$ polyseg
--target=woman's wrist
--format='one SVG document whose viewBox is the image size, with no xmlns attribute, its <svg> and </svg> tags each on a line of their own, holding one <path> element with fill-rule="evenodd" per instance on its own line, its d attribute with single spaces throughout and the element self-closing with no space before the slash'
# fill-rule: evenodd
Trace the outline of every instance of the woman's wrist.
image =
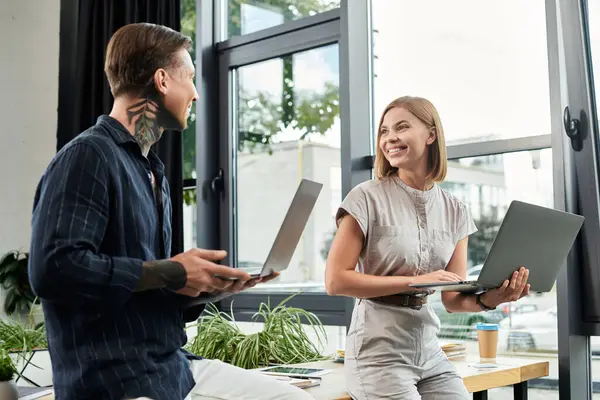
<svg viewBox="0 0 600 400">
<path fill-rule="evenodd" d="M 394 279 L 394 285 L 397 289 L 397 293 L 407 292 L 412 290 L 416 289 L 409 286 L 412 284 L 417 283 L 414 278 L 416 278 L 412 276 L 393 276 L 392 279 Z"/>
<path fill-rule="evenodd" d="M 480 303 L 482 303 L 485 307 L 493 309 L 497 308 L 499 304 L 495 304 L 489 297 L 489 292 L 484 292 L 484 293 L 480 295 Z M 487 297 L 485 296 L 488 295 Z"/>
</svg>

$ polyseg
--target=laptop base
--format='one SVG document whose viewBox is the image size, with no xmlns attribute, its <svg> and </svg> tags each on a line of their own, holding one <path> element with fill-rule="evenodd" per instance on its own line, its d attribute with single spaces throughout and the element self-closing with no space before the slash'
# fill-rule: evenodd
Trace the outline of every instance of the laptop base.
<svg viewBox="0 0 600 400">
<path fill-rule="evenodd" d="M 459 292 L 469 294 L 474 294 L 483 293 L 491 288 L 484 287 L 477 283 L 477 281 L 464 281 L 462 282 L 451 282 L 445 283 L 441 282 L 431 283 L 418 284 L 414 284 L 408 285 L 412 288 L 433 290 Z"/>
</svg>

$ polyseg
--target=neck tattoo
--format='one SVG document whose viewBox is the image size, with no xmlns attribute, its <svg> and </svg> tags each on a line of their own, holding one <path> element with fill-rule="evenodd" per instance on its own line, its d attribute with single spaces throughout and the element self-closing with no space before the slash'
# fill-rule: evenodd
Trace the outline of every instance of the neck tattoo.
<svg viewBox="0 0 600 400">
<path fill-rule="evenodd" d="M 133 136 L 140 145 L 143 155 L 147 158 L 151 146 L 159 140 L 164 129 L 160 122 L 163 112 L 158 102 L 148 96 L 135 103 L 127 109 L 128 120 L 130 124 L 135 121 L 134 133 Z"/>
</svg>

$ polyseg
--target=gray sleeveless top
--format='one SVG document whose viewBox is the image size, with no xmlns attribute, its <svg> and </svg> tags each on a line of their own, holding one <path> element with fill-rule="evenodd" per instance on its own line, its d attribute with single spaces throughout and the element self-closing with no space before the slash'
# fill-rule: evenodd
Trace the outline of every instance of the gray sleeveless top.
<svg viewBox="0 0 600 400">
<path fill-rule="evenodd" d="M 461 201 L 436 185 L 426 191 L 421 191 L 408 186 L 397 175 L 383 179 L 366 181 L 353 188 L 343 201 L 336 214 L 336 222 L 339 226 L 342 216 L 349 214 L 356 219 L 364 235 L 365 239 L 356 269 L 358 272 L 382 276 L 393 275 L 411 276 L 426 274 L 446 267 L 459 240 L 477 231 L 469 211 Z"/>
</svg>

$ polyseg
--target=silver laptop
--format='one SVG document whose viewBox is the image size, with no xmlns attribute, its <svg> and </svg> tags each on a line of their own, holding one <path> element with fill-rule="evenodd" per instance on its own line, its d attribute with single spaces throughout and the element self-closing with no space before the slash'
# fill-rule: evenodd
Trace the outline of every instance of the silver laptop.
<svg viewBox="0 0 600 400">
<path fill-rule="evenodd" d="M 304 178 L 300 183 L 266 260 L 262 267 L 250 268 L 240 268 L 249 273 L 252 277 L 267 276 L 275 272 L 281 272 L 287 268 L 301 237 L 322 188 L 322 184 Z"/>
<path fill-rule="evenodd" d="M 579 215 L 517 201 L 513 201 L 510 205 L 488 254 L 477 280 L 460 282 L 412 284 L 410 286 L 415 288 L 475 293 L 502 286 L 504 280 L 511 278 L 512 273 L 521 266 L 529 269 L 528 283 L 531 285 L 530 290 L 536 292 L 548 292 L 552 289 L 560 269 L 565 263 L 566 258 L 583 224 L 584 217 Z"/>
</svg>

